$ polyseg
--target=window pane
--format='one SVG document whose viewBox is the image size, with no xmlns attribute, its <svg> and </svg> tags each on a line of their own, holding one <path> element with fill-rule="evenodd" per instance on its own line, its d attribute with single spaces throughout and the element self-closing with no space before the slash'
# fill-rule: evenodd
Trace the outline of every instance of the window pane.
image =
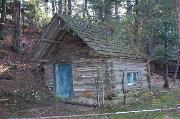
<svg viewBox="0 0 180 119">
<path fill-rule="evenodd" d="M 133 73 L 133 77 L 134 83 L 137 82 L 137 73 Z"/>
<path fill-rule="evenodd" d="M 131 72 L 133 73 L 127 73 L 127 75 L 128 85 L 132 85 L 136 83 L 137 81 L 137 77 L 138 73 L 136 72 L 137 73 Z"/>
</svg>

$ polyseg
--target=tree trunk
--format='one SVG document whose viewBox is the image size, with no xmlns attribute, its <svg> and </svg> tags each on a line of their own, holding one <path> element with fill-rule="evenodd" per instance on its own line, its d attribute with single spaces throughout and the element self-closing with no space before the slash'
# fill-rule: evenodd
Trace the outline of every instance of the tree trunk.
<svg viewBox="0 0 180 119">
<path fill-rule="evenodd" d="M 21 47 L 20 34 L 20 1 L 14 0 L 13 5 L 13 16 L 14 30 L 13 38 L 12 43 L 13 41 L 13 46 L 14 50 L 15 50 L 19 51 Z"/>
<path fill-rule="evenodd" d="M 111 15 L 111 2 L 112 1 L 108 0 L 103 1 L 106 2 L 103 4 L 105 4 L 103 9 L 104 11 L 104 20 L 107 20 Z"/>
<path fill-rule="evenodd" d="M 168 52 L 168 48 L 167 50 L 168 46 L 167 38 L 165 38 L 165 45 L 164 43 L 165 49 L 165 68 L 164 77 L 165 83 L 163 87 L 165 88 L 169 88 L 168 74 L 168 64 L 169 62 L 167 54 Z M 167 24 L 165 24 L 165 31 L 167 31 Z"/>
<path fill-rule="evenodd" d="M 150 93 L 152 91 L 151 82 L 151 62 L 152 61 L 148 60 L 146 65 L 147 67 L 147 78 L 148 86 Z"/>
<path fill-rule="evenodd" d="M 64 0 L 64 6 L 63 15 L 67 15 L 67 0 Z"/>
<path fill-rule="evenodd" d="M 0 32 L 3 32 L 5 24 L 6 16 L 6 0 L 2 0 L 1 9 L 2 9 L 1 13 L 0 26 Z"/>
<path fill-rule="evenodd" d="M 59 0 L 58 5 L 58 11 L 59 15 L 62 15 L 62 0 Z"/>
<path fill-rule="evenodd" d="M 71 15 L 72 13 L 72 9 L 71 0 L 68 0 L 68 15 Z"/>
<path fill-rule="evenodd" d="M 176 3 L 177 7 L 176 14 L 178 29 L 178 37 L 177 42 L 178 44 L 180 41 L 180 0 L 178 0 L 176 1 L 177 5 Z M 177 63 L 176 70 L 175 74 L 174 79 L 176 78 L 180 78 L 178 76 L 179 74 L 178 73 L 180 72 L 179 65 L 180 64 L 179 61 L 180 60 L 179 57 L 180 51 L 179 44 L 178 45 L 178 49 L 179 47 L 178 51 L 177 55 L 178 53 L 177 58 Z"/>
<path fill-rule="evenodd" d="M 130 0 L 126 0 L 127 8 L 126 7 L 127 11 L 127 14 L 130 15 L 131 13 L 131 7 L 132 9 L 131 1 Z"/>
<path fill-rule="evenodd" d="M 21 25 L 22 29 L 23 34 L 24 33 L 25 27 L 25 15 L 24 8 L 22 8 L 21 11 L 22 23 L 22 27 Z"/>
<path fill-rule="evenodd" d="M 117 21 L 119 18 L 119 11 L 118 13 L 119 9 L 119 1 L 117 0 L 115 0 L 115 16 Z"/>
<path fill-rule="evenodd" d="M 168 89 L 169 87 L 168 74 L 168 64 L 166 62 L 165 67 L 165 71 L 164 78 L 165 82 L 163 87 Z"/>
<path fill-rule="evenodd" d="M 135 20 L 134 31 L 135 35 L 134 42 L 136 45 L 137 43 L 138 39 L 137 41 L 138 36 L 139 24 L 138 16 L 139 14 L 138 6 L 139 0 L 135 0 L 134 10 L 135 16 Z"/>
<path fill-rule="evenodd" d="M 87 14 L 87 0 L 84 0 L 84 8 L 83 17 L 84 19 Z"/>
<path fill-rule="evenodd" d="M 1 19 L 2 23 L 5 23 L 6 15 L 6 0 L 2 0 L 1 9 L 2 9 L 1 14 Z"/>
<path fill-rule="evenodd" d="M 56 14 L 55 13 L 55 1 L 52 1 L 52 15 Z"/>
<path fill-rule="evenodd" d="M 101 7 L 99 7 L 98 16 L 101 21 L 103 21 L 103 8 Z"/>
</svg>

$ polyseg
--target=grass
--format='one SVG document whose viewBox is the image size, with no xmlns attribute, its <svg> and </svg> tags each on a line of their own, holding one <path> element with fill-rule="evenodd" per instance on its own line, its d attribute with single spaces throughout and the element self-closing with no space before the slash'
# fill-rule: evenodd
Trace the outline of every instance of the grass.
<svg viewBox="0 0 180 119">
<path fill-rule="evenodd" d="M 97 112 L 94 113 L 108 113 L 119 112 L 137 110 L 152 109 L 159 108 L 176 107 L 176 104 L 180 104 L 180 100 L 178 98 L 178 92 L 180 92 L 180 89 L 176 91 L 171 91 L 163 93 L 158 94 L 155 98 L 151 99 L 149 99 L 145 102 L 141 103 L 135 103 L 128 105 L 125 107 L 120 106 L 114 107 L 109 107 L 102 110 L 104 111 L 98 110 L 93 110 Z M 95 119 L 180 119 L 180 110 L 170 110 L 172 111 L 160 112 L 151 112 L 135 113 L 123 114 L 106 116 L 102 116 L 92 117 Z M 60 113 L 66 113 L 69 115 L 78 113 L 73 109 L 71 111 L 71 108 L 57 109 L 61 107 L 55 107 L 54 106 L 55 110 L 51 110 L 47 112 L 52 115 L 56 115 L 56 116 Z M 25 110 L 22 112 L 21 110 L 20 112 L 15 115 L 17 115 L 22 117 L 26 115 L 30 116 L 34 116 L 38 115 L 34 112 L 30 113 Z M 41 111 L 40 109 L 39 112 L 43 112 L 44 111 L 44 107 Z M 88 114 L 93 112 L 89 111 Z M 85 113 L 87 112 L 82 112 L 82 114 Z M 91 116 L 90 118 L 92 118 Z M 38 108 L 38 105 L 37 106 Z M 64 112 L 61 112 L 62 111 Z"/>
<path fill-rule="evenodd" d="M 176 107 L 176 104 L 180 104 L 180 100 L 178 98 L 178 92 L 180 92 L 180 91 L 168 91 L 170 92 L 162 93 L 161 93 L 153 99 L 145 102 L 143 103 L 136 103 L 128 105 L 125 107 L 107 108 L 103 111 L 108 112 L 113 112 L 126 111 L 137 110 L 150 109 L 161 108 Z M 114 115 L 108 116 L 108 119 L 180 119 L 180 110 L 170 110 L 172 111 L 164 112 L 152 112 L 134 113 L 124 114 L 118 115 Z"/>
</svg>

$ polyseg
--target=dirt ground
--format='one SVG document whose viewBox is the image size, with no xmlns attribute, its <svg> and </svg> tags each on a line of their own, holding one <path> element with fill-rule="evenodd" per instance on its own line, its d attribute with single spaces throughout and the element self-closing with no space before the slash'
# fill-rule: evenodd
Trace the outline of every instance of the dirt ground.
<svg viewBox="0 0 180 119">
<path fill-rule="evenodd" d="M 71 104 L 57 101 L 53 101 L 51 102 L 47 102 L 47 103 L 42 105 L 41 103 L 40 105 L 36 104 L 27 106 L 26 109 L 22 110 L 18 110 L 14 112 L 11 112 L 13 108 L 17 107 L 15 105 L 10 107 L 10 108 L 4 106 L 3 108 L 1 105 L 0 110 L 0 119 L 11 118 L 18 118 L 22 117 L 26 118 L 35 117 L 39 117 L 56 116 L 62 116 L 84 114 L 92 113 L 96 113 L 100 112 L 98 111 L 99 109 L 95 107 L 91 106 L 79 105 Z"/>
</svg>

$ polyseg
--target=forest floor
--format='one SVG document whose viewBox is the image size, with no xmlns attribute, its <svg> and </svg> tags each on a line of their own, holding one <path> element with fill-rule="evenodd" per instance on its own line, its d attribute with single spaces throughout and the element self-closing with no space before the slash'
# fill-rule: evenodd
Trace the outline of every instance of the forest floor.
<svg viewBox="0 0 180 119">
<path fill-rule="evenodd" d="M 40 103 L 28 104 L 29 103 L 24 104 L 24 108 L 20 107 L 22 109 L 18 109 L 17 105 L 12 105 L 8 107 L 4 108 L 4 114 L 2 113 L 0 118 L 28 118 L 43 117 L 60 116 L 90 114 L 96 113 L 94 114 L 103 113 L 109 113 L 120 112 L 136 110 L 144 110 L 162 108 L 175 107 L 179 106 L 180 102 L 179 95 L 180 89 L 179 89 L 175 91 L 162 92 L 152 99 L 144 102 L 138 103 L 134 103 L 124 106 L 111 107 L 101 108 L 96 108 L 91 106 L 77 105 L 70 104 L 57 101 L 51 101 L 53 100 L 45 101 Z M 159 112 L 151 112 L 133 113 L 116 115 L 104 116 L 94 116 L 93 119 L 179 119 L 180 117 L 180 108 L 179 110 L 175 110 Z M 86 119 L 89 117 L 75 117 L 77 118 L 72 118 L 75 119 Z M 3 108 L 0 108 L 1 112 Z M 92 116 L 88 118 L 92 119 Z"/>
</svg>

